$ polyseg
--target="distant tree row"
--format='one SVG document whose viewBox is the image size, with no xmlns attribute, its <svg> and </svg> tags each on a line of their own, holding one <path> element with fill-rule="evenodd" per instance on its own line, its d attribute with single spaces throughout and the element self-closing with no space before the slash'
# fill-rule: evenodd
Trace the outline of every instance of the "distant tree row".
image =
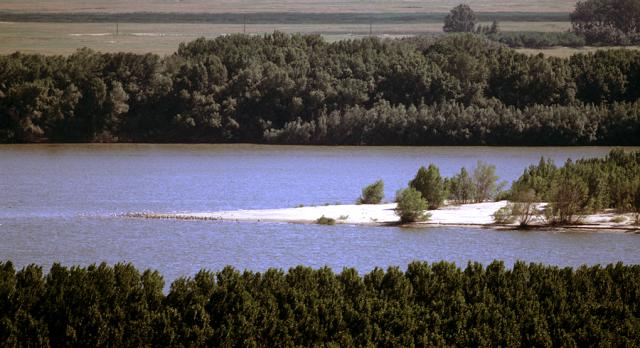
<svg viewBox="0 0 640 348">
<path fill-rule="evenodd" d="M 576 48 L 586 46 L 586 41 L 584 37 L 573 32 L 537 32 L 515 31 L 511 32 L 488 33 L 487 37 L 497 42 L 502 43 L 512 48 L 529 48 L 540 49 L 560 46 L 565 47 L 571 47 Z"/>
<path fill-rule="evenodd" d="M 593 44 L 621 45 L 640 44 L 640 2 L 636 0 L 587 0 L 585 1 L 579 1 L 576 5 L 575 11 L 571 14 L 571 18 L 573 29 L 578 35 L 583 35 L 588 43 Z"/>
<path fill-rule="evenodd" d="M 575 9 L 570 15 L 572 26 L 572 33 L 511 33 L 506 35 L 499 33 L 499 25 L 495 20 L 491 26 L 477 25 L 477 17 L 474 11 L 466 4 L 461 4 L 453 8 L 444 20 L 443 32 L 475 32 L 489 35 L 493 39 L 507 44 L 511 47 L 520 47 L 537 48 L 555 46 L 565 46 L 576 47 L 587 43 L 593 45 L 633 45 L 640 44 L 640 2 L 636 0 L 586 0 L 577 2 Z"/>
<path fill-rule="evenodd" d="M 461 103 L 447 103 L 406 107 L 402 105 L 393 106 L 386 102 L 381 102 L 368 109 L 359 106 L 348 107 L 341 111 L 322 112 L 318 118 L 307 121 L 297 119 L 286 123 L 280 128 L 272 128 L 265 130 L 262 141 L 276 144 L 315 144 L 336 145 L 341 144 L 366 145 L 573 145 L 640 145 L 640 103 L 586 104 L 563 106 L 548 106 L 538 105 L 519 108 L 497 104 L 482 106 L 466 106 Z"/>
<path fill-rule="evenodd" d="M 241 273 L 229 266 L 218 272 L 200 271 L 192 278 L 174 280 L 167 295 L 163 293 L 164 280 L 158 272 L 147 270 L 142 273 L 129 264 L 105 265 L 69 268 L 54 264 L 46 276 L 40 267 L 31 265 L 16 272 L 11 262 L 0 263 L 0 341 L 4 347 L 47 346 L 64 347 L 145 346 L 181 347 L 191 346 L 234 347 L 337 346 L 635 346 L 640 340 L 640 266 L 615 265 L 573 268 L 563 268 L 517 262 L 508 270 L 502 262 L 495 261 L 486 267 L 474 262 L 461 269 L 450 263 L 411 263 L 404 272 L 395 266 L 384 270 L 377 268 L 362 276 L 354 269 L 346 268 L 337 274 L 325 267 L 317 270 L 300 266 L 283 271 L 272 268 L 263 273 L 247 271 Z"/>
<path fill-rule="evenodd" d="M 266 36 L 229 35 L 211 40 L 201 39 L 181 45 L 176 54 L 164 57 L 126 53 L 103 54 L 84 49 L 69 56 L 51 56 L 16 54 L 0 57 L 0 142 L 104 142 L 127 141 L 170 142 L 256 142 L 350 144 L 597 144 L 638 143 L 638 100 L 640 96 L 640 52 L 616 50 L 576 55 L 568 59 L 523 55 L 479 36 L 469 35 L 391 40 L 372 38 L 327 43 L 319 36 L 288 35 L 277 32 Z"/>
</svg>

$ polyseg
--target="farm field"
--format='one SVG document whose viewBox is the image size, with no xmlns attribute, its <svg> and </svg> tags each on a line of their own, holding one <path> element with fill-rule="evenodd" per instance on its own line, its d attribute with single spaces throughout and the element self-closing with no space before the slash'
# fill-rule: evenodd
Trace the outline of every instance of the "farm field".
<svg viewBox="0 0 640 348">
<path fill-rule="evenodd" d="M 321 13 L 374 12 L 394 13 L 401 12 L 447 12 L 453 7 L 459 4 L 460 0 L 446 0 L 435 2 L 430 1 L 400 0 L 393 1 L 379 0 L 362 1 L 356 0 L 279 0 L 275 1 L 261 0 L 228 0 L 224 1 L 192 0 L 171 1 L 167 0 L 114 0 L 107 2 L 96 0 L 53 0 L 49 1 L 29 0 L 3 0 L 0 4 L 0 11 L 27 12 L 135 12 L 139 11 L 150 12 L 180 12 L 199 13 L 204 12 L 213 13 L 236 12 L 317 12 Z M 557 12 L 569 12 L 573 10 L 576 0 L 539 0 L 534 2 L 523 0 L 490 1 L 484 0 L 468 0 L 465 2 L 476 11 L 482 12 L 489 11 Z"/>
<path fill-rule="evenodd" d="M 69 54 L 82 47 L 87 47 L 97 51 L 110 52 L 126 51 L 137 53 L 151 52 L 163 55 L 173 53 L 181 42 L 190 41 L 200 37 L 212 38 L 221 35 L 236 33 L 242 33 L 244 29 L 242 24 L 141 23 L 121 23 L 117 25 L 113 23 L 55 23 L 25 22 L 0 22 L 0 54 L 8 54 L 18 51 L 25 53 L 60 54 Z M 270 33 L 276 30 L 288 33 L 315 33 L 323 35 L 329 41 L 361 37 L 369 35 L 369 24 L 253 24 L 246 27 L 246 32 L 250 34 Z M 375 25 L 371 28 L 373 35 L 384 37 L 398 37 L 410 35 L 434 34 L 442 32 L 442 23 L 438 22 L 428 23 L 395 23 Z M 564 31 L 570 27 L 570 22 L 513 22 L 508 21 L 499 23 L 502 31 Z"/>
</svg>

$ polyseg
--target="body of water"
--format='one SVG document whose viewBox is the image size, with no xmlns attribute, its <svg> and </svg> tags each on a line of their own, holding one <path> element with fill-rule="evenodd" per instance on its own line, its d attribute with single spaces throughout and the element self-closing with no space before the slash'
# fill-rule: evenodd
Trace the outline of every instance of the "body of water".
<svg viewBox="0 0 640 348">
<path fill-rule="evenodd" d="M 202 268 L 218 270 L 226 265 L 258 271 L 273 267 L 286 269 L 300 264 L 314 267 L 329 266 L 338 271 L 344 267 L 354 267 L 363 273 L 375 267 L 404 266 L 413 260 L 435 261 L 448 260 L 463 266 L 470 260 L 487 263 L 497 258 L 511 264 L 516 260 L 568 266 L 613 262 L 640 263 L 640 234 L 563 233 L 544 231 L 502 231 L 462 228 L 403 228 L 348 226 L 331 226 L 130 219 L 118 215 L 131 212 L 190 212 L 287 207 L 333 203 L 354 203 L 365 185 L 380 179 L 384 180 L 387 200 L 392 200 L 396 190 L 405 187 L 420 165 L 437 164 L 443 176 L 452 176 L 463 166 L 472 169 L 478 160 L 494 164 L 501 179 L 509 182 L 517 178 L 527 166 L 538 162 L 542 155 L 562 164 L 567 158 L 598 157 L 606 155 L 610 148 L 598 147 L 321 147 L 231 145 L 0 145 L 0 260 L 12 260 L 19 268 L 32 262 L 48 268 L 54 261 L 69 265 L 86 265 L 102 262 L 130 262 L 140 268 L 159 269 L 169 282 L 180 276 L 190 276 Z"/>
</svg>

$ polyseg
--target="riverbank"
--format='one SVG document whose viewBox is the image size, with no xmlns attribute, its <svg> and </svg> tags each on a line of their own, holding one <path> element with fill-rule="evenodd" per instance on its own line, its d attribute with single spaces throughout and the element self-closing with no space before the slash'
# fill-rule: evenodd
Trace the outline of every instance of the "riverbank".
<svg viewBox="0 0 640 348">
<path fill-rule="evenodd" d="M 315 223 L 318 218 L 323 217 L 334 219 L 336 224 L 343 224 L 385 226 L 393 225 L 397 227 L 399 218 L 395 213 L 396 203 L 391 203 L 373 205 L 330 205 L 275 209 L 245 210 L 192 213 L 136 213 L 126 214 L 126 217 L 156 219 L 202 220 L 257 222 L 274 222 L 310 224 Z M 428 221 L 416 223 L 406 226 L 455 226 L 482 227 L 502 229 L 511 229 L 518 228 L 518 224 L 495 224 L 492 215 L 499 209 L 507 205 L 506 201 L 456 205 L 449 205 L 428 212 L 431 216 Z M 585 216 L 582 224 L 565 226 L 557 226 L 551 227 L 538 224 L 528 227 L 558 230 L 585 231 L 629 232 L 640 232 L 640 227 L 633 224 L 633 217 L 611 213 L 603 213 Z"/>
</svg>

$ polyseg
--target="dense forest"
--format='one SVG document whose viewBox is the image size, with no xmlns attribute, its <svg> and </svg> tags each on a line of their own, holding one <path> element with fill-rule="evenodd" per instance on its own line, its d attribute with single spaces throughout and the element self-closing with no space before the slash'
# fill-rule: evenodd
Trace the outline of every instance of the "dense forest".
<svg viewBox="0 0 640 348">
<path fill-rule="evenodd" d="M 640 51 L 611 50 L 573 56 L 567 59 L 523 55 L 476 34 L 454 34 L 439 38 L 416 38 L 397 40 L 370 38 L 327 43 L 318 35 L 289 35 L 276 32 L 265 36 L 229 35 L 210 40 L 200 39 L 181 45 L 175 54 L 166 57 L 126 53 L 104 54 L 82 49 L 69 56 L 48 56 L 17 53 L 0 57 L 0 142 L 250 142 L 259 143 L 405 145 L 483 144 L 502 145 L 572 145 L 577 144 L 640 145 Z"/>
<path fill-rule="evenodd" d="M 259 273 L 249 271 L 239 272 L 229 266 L 218 272 L 200 271 L 192 278 L 180 278 L 173 282 L 167 295 L 163 293 L 164 281 L 159 272 L 148 270 L 141 273 L 130 264 L 104 265 L 68 268 L 55 263 L 45 276 L 41 267 L 32 265 L 16 271 L 10 262 L 0 263 L 0 340 L 5 347 L 36 346 L 98 347 L 107 346 L 236 346 L 240 347 L 271 346 L 283 347 L 296 346 L 502 346 L 636 346 L 640 344 L 640 265 L 583 266 L 575 269 L 517 262 L 509 269 L 501 262 L 495 261 L 485 267 L 477 263 L 469 263 L 463 270 L 446 261 L 432 264 L 417 262 L 409 263 L 406 272 L 392 266 L 385 271 L 377 268 L 362 276 L 354 269 L 344 269 L 338 275 L 327 268 L 315 269 L 299 266 L 286 271 L 272 269 Z"/>
</svg>

